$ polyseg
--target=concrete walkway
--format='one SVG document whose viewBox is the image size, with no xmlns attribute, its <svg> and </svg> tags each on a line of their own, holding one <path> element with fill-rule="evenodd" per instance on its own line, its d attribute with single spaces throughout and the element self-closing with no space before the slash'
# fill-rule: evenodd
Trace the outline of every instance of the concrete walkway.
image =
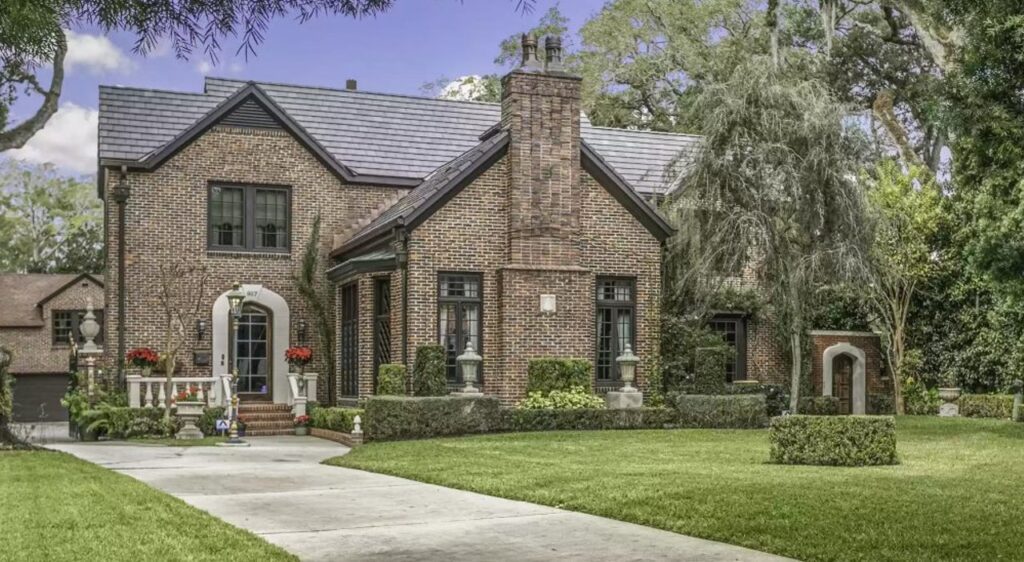
<svg viewBox="0 0 1024 562">
<path fill-rule="evenodd" d="M 776 561 L 784 559 L 737 547 L 597 517 L 441 487 L 378 474 L 321 465 L 320 460 L 348 452 L 346 447 L 312 437 L 252 437 L 250 448 L 198 447 L 187 448 L 117 443 L 62 443 L 49 446 L 139 479 L 239 527 L 250 530 L 306 560 L 471 561 L 585 560 L 592 561 L 663 560 L 694 561 Z"/>
</svg>

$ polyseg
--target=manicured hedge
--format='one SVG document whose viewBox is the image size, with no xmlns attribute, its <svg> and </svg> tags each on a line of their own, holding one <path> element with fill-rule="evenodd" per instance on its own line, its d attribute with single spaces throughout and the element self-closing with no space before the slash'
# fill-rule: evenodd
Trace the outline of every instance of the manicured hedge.
<svg viewBox="0 0 1024 562">
<path fill-rule="evenodd" d="M 365 417 L 365 413 L 362 409 L 352 408 L 330 407 L 316 407 L 310 411 L 310 423 L 311 427 L 346 433 L 351 433 L 354 428 L 354 418 L 357 416 Z"/>
<path fill-rule="evenodd" d="M 428 438 L 441 436 L 491 432 L 502 428 L 502 417 L 499 400 L 494 397 L 465 397 L 459 396 L 425 397 L 373 396 L 365 401 L 364 430 L 368 440 L 394 440 Z"/>
<path fill-rule="evenodd" d="M 678 422 L 681 427 L 702 428 L 761 428 L 768 425 L 766 398 L 763 394 L 740 395 L 706 395 L 672 394 L 669 402 L 676 407 L 678 414 Z"/>
<path fill-rule="evenodd" d="M 788 390 L 779 385 L 759 383 L 745 383 L 739 383 L 727 384 L 721 390 L 720 394 L 730 395 L 747 394 L 759 394 L 764 395 L 766 401 L 767 415 L 771 417 L 780 415 L 789 408 L 789 399 Z"/>
<path fill-rule="evenodd" d="M 1013 395 L 1005 394 L 965 394 L 960 397 L 959 401 L 960 415 L 966 417 L 1010 419 L 1013 413 Z"/>
<path fill-rule="evenodd" d="M 773 418 L 769 430 L 770 462 L 784 464 L 824 465 L 835 466 L 860 466 L 897 464 L 895 419 L 890 416 L 815 416 L 793 415 Z"/>
<path fill-rule="evenodd" d="M 891 415 L 895 414 L 895 405 L 893 396 L 886 394 L 880 395 L 876 394 L 868 396 L 868 413 L 876 415 Z"/>
<path fill-rule="evenodd" d="M 448 394 L 445 360 L 445 351 L 442 345 L 423 345 L 416 348 L 412 382 L 413 388 L 413 394 L 417 396 L 442 396 Z"/>
<path fill-rule="evenodd" d="M 666 408 L 642 408 L 613 410 L 604 409 L 544 410 L 504 410 L 503 430 L 519 432 L 536 431 L 572 430 L 652 429 L 662 429 L 668 427 L 674 427 L 677 423 L 677 415 L 673 410 Z"/>
<path fill-rule="evenodd" d="M 162 409 L 152 408 L 140 408 L 118 407 L 104 405 L 99 408 L 82 412 L 77 422 L 80 429 L 81 438 L 88 440 L 104 435 L 114 439 L 123 439 L 137 437 L 163 437 L 173 435 L 180 427 L 180 422 L 172 415 L 169 424 L 165 423 Z"/>
<path fill-rule="evenodd" d="M 798 408 L 800 414 L 809 415 L 839 415 L 839 398 L 831 396 L 813 396 L 800 398 Z"/>
<path fill-rule="evenodd" d="M 217 434 L 216 427 L 216 420 L 225 418 L 225 408 L 220 406 L 206 408 L 196 425 L 205 436 L 213 436 Z"/>
<path fill-rule="evenodd" d="M 554 390 L 568 390 L 575 386 L 591 388 L 593 368 L 591 362 L 581 359 L 555 358 L 531 359 L 528 364 L 528 371 L 527 392 L 540 392 L 545 395 Z"/>
<path fill-rule="evenodd" d="M 377 384 L 376 395 L 402 396 L 406 394 L 406 375 L 407 371 L 405 366 L 400 364 L 381 364 L 378 369 Z"/>
</svg>

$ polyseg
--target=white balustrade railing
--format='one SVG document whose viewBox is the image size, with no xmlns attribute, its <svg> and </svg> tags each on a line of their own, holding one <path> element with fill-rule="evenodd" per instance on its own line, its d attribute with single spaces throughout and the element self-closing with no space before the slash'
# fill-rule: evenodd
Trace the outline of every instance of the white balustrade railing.
<svg viewBox="0 0 1024 562">
<path fill-rule="evenodd" d="M 168 397 L 167 379 L 161 376 L 151 377 L 145 377 L 138 375 L 127 375 L 129 406 L 135 408 L 143 407 L 148 408 L 152 407 L 161 408 L 174 406 L 178 393 L 187 392 L 191 388 L 195 389 L 198 400 L 209 406 L 229 405 L 230 400 L 230 384 L 223 384 L 230 381 L 230 377 L 225 375 L 209 377 L 172 377 L 171 382 L 171 391 Z"/>
<path fill-rule="evenodd" d="M 292 408 L 292 412 L 295 417 L 306 415 L 306 406 L 311 397 L 315 401 L 317 394 L 317 383 L 318 375 L 315 373 L 288 373 L 289 389 L 288 401 Z"/>
</svg>

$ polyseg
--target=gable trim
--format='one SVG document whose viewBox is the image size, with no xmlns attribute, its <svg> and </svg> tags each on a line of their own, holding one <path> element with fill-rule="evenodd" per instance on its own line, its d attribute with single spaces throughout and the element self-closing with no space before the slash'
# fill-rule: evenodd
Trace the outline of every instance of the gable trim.
<svg viewBox="0 0 1024 562">
<path fill-rule="evenodd" d="M 331 171 L 349 184 L 411 187 L 419 184 L 421 180 L 410 178 L 358 174 L 338 161 L 297 122 L 293 119 L 263 90 L 254 81 L 249 83 L 219 104 L 195 123 L 157 151 L 139 161 L 115 159 L 105 159 L 100 162 L 101 168 L 105 167 L 126 165 L 129 169 L 143 171 L 153 171 L 235 110 L 250 100 L 254 101 Z"/>
<path fill-rule="evenodd" d="M 77 284 L 83 279 L 87 279 L 103 289 L 105 284 L 91 274 L 87 273 L 82 273 L 60 287 L 36 303 L 36 307 L 41 308 L 48 302 L 69 288 Z"/>
<path fill-rule="evenodd" d="M 641 198 L 631 186 L 587 143 L 581 139 L 582 167 L 624 207 L 660 241 L 664 241 L 674 233 L 675 229 L 663 218 L 659 212 Z"/>
</svg>

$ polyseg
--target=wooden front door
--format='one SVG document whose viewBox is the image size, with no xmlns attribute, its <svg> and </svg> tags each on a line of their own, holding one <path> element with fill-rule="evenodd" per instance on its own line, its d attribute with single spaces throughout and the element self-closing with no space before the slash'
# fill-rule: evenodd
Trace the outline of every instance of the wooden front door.
<svg viewBox="0 0 1024 562">
<path fill-rule="evenodd" d="M 852 413 L 853 369 L 854 359 L 847 354 L 841 354 L 833 359 L 833 394 L 839 401 L 839 414 L 848 415 Z"/>
<path fill-rule="evenodd" d="M 238 390 L 239 394 L 246 395 L 249 400 L 256 399 L 270 400 L 272 396 L 272 385 L 270 351 L 271 317 L 265 310 L 248 305 L 243 310 L 238 322 L 238 333 L 236 345 L 236 353 L 239 373 Z"/>
</svg>

